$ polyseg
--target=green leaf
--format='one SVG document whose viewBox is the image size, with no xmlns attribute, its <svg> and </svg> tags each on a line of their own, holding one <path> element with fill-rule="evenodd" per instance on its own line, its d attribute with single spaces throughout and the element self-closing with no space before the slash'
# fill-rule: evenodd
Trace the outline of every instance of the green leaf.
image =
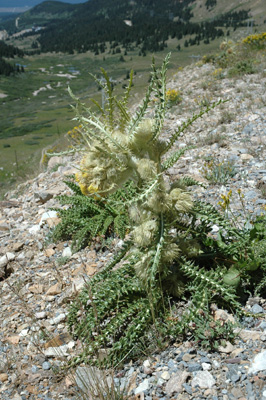
<svg viewBox="0 0 266 400">
<path fill-rule="evenodd" d="M 233 267 L 228 270 L 228 271 L 223 277 L 223 279 L 224 283 L 230 286 L 237 287 L 240 281 L 240 271 L 234 267 Z"/>
</svg>

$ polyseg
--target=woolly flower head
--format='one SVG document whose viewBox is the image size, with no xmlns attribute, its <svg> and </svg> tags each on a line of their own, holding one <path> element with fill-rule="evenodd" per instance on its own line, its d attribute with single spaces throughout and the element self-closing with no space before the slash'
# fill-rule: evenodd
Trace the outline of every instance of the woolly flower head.
<svg viewBox="0 0 266 400">
<path fill-rule="evenodd" d="M 170 192 L 170 200 L 171 200 L 174 207 L 178 212 L 187 212 L 191 210 L 193 205 L 193 202 L 190 194 L 186 192 L 185 193 L 182 189 L 176 188 Z"/>
<path fill-rule="evenodd" d="M 146 247 L 152 244 L 153 241 L 158 230 L 158 224 L 156 220 L 149 220 L 144 222 L 133 230 L 133 239 L 135 243 L 138 247 Z"/>
<path fill-rule="evenodd" d="M 136 273 L 140 280 L 140 282 L 146 283 L 148 278 L 148 275 L 149 267 L 152 263 L 154 258 L 155 253 L 154 250 L 147 250 L 144 252 L 139 253 L 137 249 L 135 251 L 136 256 L 140 259 L 138 260 L 134 266 Z"/>
<path fill-rule="evenodd" d="M 172 202 L 169 195 L 166 191 L 166 184 L 164 183 L 163 187 L 159 189 L 154 190 L 150 196 L 146 199 L 145 206 L 153 212 L 153 213 L 158 214 L 162 212 L 166 212 L 171 208 L 172 204 Z"/>
<path fill-rule="evenodd" d="M 149 143 L 153 136 L 153 132 L 154 122 L 152 119 L 144 119 L 140 124 L 137 130 L 134 135 L 131 143 L 131 147 L 133 150 L 136 149 L 140 149 L 140 150 L 148 148 L 150 144 Z"/>
<path fill-rule="evenodd" d="M 142 180 L 147 180 L 156 178 L 157 166 L 155 162 L 151 160 L 146 158 L 141 158 L 137 163 L 137 170 Z"/>
<path fill-rule="evenodd" d="M 171 263 L 179 257 L 181 251 L 179 247 L 176 243 L 167 243 L 162 253 L 162 258 L 163 262 L 170 263 Z"/>
<path fill-rule="evenodd" d="M 106 195 L 111 193 L 124 184 L 129 179 L 133 172 L 131 168 L 127 164 L 127 158 L 123 153 L 119 159 L 119 164 L 114 157 L 108 157 L 108 152 L 101 151 L 100 145 L 97 143 L 93 143 L 89 148 L 86 154 L 81 161 L 80 166 L 80 171 L 77 172 L 76 179 L 79 184 L 82 191 L 85 195 L 91 193 L 88 187 L 95 188 L 94 192 L 97 191 L 102 195 Z"/>
<path fill-rule="evenodd" d="M 151 219 L 152 218 L 152 214 L 148 211 L 143 208 L 144 207 L 139 207 L 136 205 L 132 205 L 129 209 L 129 216 L 134 225 L 138 225 L 141 224 L 146 221 Z"/>
<path fill-rule="evenodd" d="M 115 130 L 112 134 L 112 139 L 116 141 L 119 145 L 125 148 L 127 148 L 129 140 L 128 136 L 124 134 L 118 130 Z M 110 146 L 113 150 L 117 151 L 117 146 L 113 143 L 111 141 Z"/>
</svg>

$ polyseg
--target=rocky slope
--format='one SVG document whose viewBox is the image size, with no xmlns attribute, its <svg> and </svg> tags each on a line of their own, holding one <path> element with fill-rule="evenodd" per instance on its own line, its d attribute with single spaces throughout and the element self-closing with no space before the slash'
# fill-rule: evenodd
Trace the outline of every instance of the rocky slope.
<svg viewBox="0 0 266 400">
<path fill-rule="evenodd" d="M 58 223 L 58 217 L 49 209 L 59 205 L 55 195 L 70 192 L 61 180 L 74 172 L 77 159 L 69 157 L 50 159 L 47 170 L 7 194 L 6 199 L 0 203 L 0 308 L 0 396 L 2 400 L 51 399 L 75 399 L 79 397 L 72 375 L 63 376 L 55 370 L 65 360 L 78 353 L 82 344 L 74 341 L 67 333 L 66 320 L 69 303 L 90 276 L 100 269 L 113 254 L 108 249 L 91 247 L 72 255 L 69 243 L 53 243 L 50 238 L 51 229 Z M 240 223 L 253 215 L 265 212 L 266 198 L 266 65 L 260 64 L 255 74 L 229 78 L 218 79 L 213 65 L 190 66 L 173 76 L 168 86 L 182 91 L 182 103 L 171 108 L 168 113 L 164 130 L 164 137 L 202 107 L 219 99 L 228 100 L 197 121 L 179 140 L 176 146 L 194 145 L 171 171 L 171 178 L 184 174 L 192 176 L 206 183 L 207 189 L 193 188 L 194 197 L 203 198 L 217 205 L 220 195 L 232 190 L 232 208 L 239 216 Z M 247 318 L 235 343 L 212 354 L 199 349 L 189 342 L 179 343 L 141 361 L 125 365 L 115 378 L 115 382 L 123 386 L 131 385 L 131 396 L 143 399 L 207 399 L 218 400 L 240 399 L 245 400 L 266 399 L 266 354 L 263 350 L 266 338 L 266 318 L 262 317 L 266 310 L 265 299 L 253 298 L 245 306 L 258 316 Z M 215 167 L 206 166 L 206 160 L 213 160 L 213 165 L 224 165 L 224 171 L 219 183 L 213 183 L 205 178 Z M 85 386 L 82 377 L 86 372 L 86 382 L 91 372 L 79 366 L 77 380 L 79 386 Z M 236 189 L 241 189 L 244 196 L 245 211 L 239 201 Z M 112 244 L 112 248 L 120 245 L 118 241 Z M 253 358 L 260 354 L 259 360 Z M 226 313 L 222 318 L 229 318 Z M 228 164 L 233 172 L 227 169 Z"/>
</svg>

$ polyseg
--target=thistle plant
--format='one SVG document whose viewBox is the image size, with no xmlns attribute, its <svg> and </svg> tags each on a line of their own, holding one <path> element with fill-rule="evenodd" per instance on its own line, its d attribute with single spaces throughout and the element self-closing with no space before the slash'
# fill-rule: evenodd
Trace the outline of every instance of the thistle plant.
<svg viewBox="0 0 266 400">
<path fill-rule="evenodd" d="M 104 111 L 99 104 L 95 102 L 101 114 L 101 118 L 84 108 L 70 90 L 70 94 L 78 101 L 76 118 L 81 126 L 87 145 L 76 176 L 82 191 L 89 196 L 107 196 L 123 188 L 127 181 L 135 182 L 136 196 L 124 206 L 128 209 L 131 226 L 131 246 L 129 259 L 134 259 L 135 271 L 144 289 L 151 289 L 168 276 L 173 261 L 178 258 L 186 246 L 190 246 L 189 241 L 183 240 L 183 232 L 178 239 L 170 233 L 173 228 L 186 232 L 185 215 L 192 210 L 193 204 L 191 194 L 187 191 L 183 181 L 177 181 L 170 185 L 165 178 L 165 172 L 176 163 L 186 150 L 182 148 L 169 153 L 176 142 L 181 132 L 196 119 L 209 110 L 209 107 L 194 117 L 172 134 L 167 141 L 163 141 L 160 137 L 167 109 L 168 95 L 166 88 L 166 72 L 169 59 L 169 54 L 164 61 L 161 70 L 157 70 L 153 62 L 151 80 L 145 99 L 134 117 L 130 116 L 127 105 L 133 77 L 132 73 L 124 97 L 119 101 L 113 94 L 113 88 L 106 72 L 102 70 L 106 82 L 105 89 L 108 95 L 108 105 Z M 157 99 L 153 118 L 144 118 L 148 108 L 152 91 Z M 102 87 L 103 83 L 95 78 L 96 82 Z M 80 106 L 84 113 L 80 114 Z"/>
<path fill-rule="evenodd" d="M 110 197 L 125 189 L 129 181 L 134 187 L 134 194 L 125 201 L 118 197 L 112 203 L 113 208 L 124 208 L 129 215 L 128 234 L 121 249 L 104 269 L 92 278 L 71 306 L 68 318 L 71 333 L 87 344 L 83 353 L 72 362 L 77 364 L 89 356 L 91 362 L 96 362 L 98 349 L 107 348 L 108 362 L 112 364 L 133 356 L 140 338 L 148 334 L 151 325 L 166 318 L 169 313 L 169 298 L 179 298 L 184 295 L 192 295 L 191 308 L 181 319 L 169 325 L 174 335 L 186 332 L 190 322 L 198 316 L 199 309 L 208 312 L 208 306 L 213 300 L 225 304 L 236 311 L 241 309 L 236 297 L 236 286 L 228 285 L 228 274 L 238 275 L 240 270 L 231 270 L 239 258 L 235 249 L 244 238 L 212 205 L 194 202 L 188 187 L 198 183 L 192 179 L 183 175 L 170 184 L 166 177 L 167 170 L 177 163 L 187 149 L 175 147 L 181 133 L 195 121 L 220 103 L 208 105 L 173 132 L 167 140 L 162 140 L 161 135 L 167 110 L 166 72 L 169 58 L 168 54 L 159 70 L 152 62 L 151 80 L 144 99 L 134 116 L 129 114 L 128 101 L 132 85 L 133 71 L 122 99 L 116 97 L 107 73 L 102 70 L 105 81 L 95 78 L 98 85 L 102 86 L 107 94 L 107 106 L 104 111 L 98 102 L 94 101 L 99 110 L 100 116 L 88 109 L 68 90 L 77 103 L 75 115 L 86 143 L 76 178 L 82 191 L 88 197 L 103 199 L 107 207 L 110 202 Z M 211 235 L 213 223 L 221 228 L 218 239 Z M 148 111 L 153 118 L 145 118 Z"/>
</svg>

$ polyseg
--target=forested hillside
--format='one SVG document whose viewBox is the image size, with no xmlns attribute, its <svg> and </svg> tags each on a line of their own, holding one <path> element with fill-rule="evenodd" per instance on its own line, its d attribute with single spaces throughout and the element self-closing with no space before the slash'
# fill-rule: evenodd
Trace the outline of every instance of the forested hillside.
<svg viewBox="0 0 266 400">
<path fill-rule="evenodd" d="M 36 31 L 33 27 L 42 27 L 38 41 L 34 46 L 41 52 L 57 52 L 72 53 L 76 51 L 81 53 L 89 50 L 97 54 L 104 53 L 108 42 L 112 45 L 107 47 L 115 54 L 133 49 L 137 49 L 140 55 L 146 55 L 147 50 L 154 52 L 163 50 L 167 45 L 166 41 L 170 38 L 177 40 L 176 48 L 198 45 L 202 42 L 207 44 L 214 39 L 230 33 L 228 29 L 234 30 L 238 27 L 246 24 L 249 14 L 248 10 L 233 10 L 224 14 L 218 13 L 215 18 L 208 19 L 209 10 L 213 10 L 217 2 L 206 0 L 202 8 L 206 16 L 206 20 L 200 22 L 193 20 L 193 11 L 197 3 L 192 0 L 185 0 L 181 2 L 177 0 L 137 0 L 133 1 L 123 0 L 91 0 L 84 3 L 75 5 L 54 1 L 45 1 L 20 16 L 18 22 L 18 27 L 10 28 L 10 20 L 7 25 L 1 24 L 0 29 L 5 29 L 12 33 L 16 30 L 34 29 L 25 33 L 26 36 L 35 35 Z M 184 43 L 178 43 L 186 36 Z"/>
<path fill-rule="evenodd" d="M 210 22 L 194 23 L 189 22 L 193 15 L 191 7 L 193 0 L 184 0 L 181 4 L 179 1 L 167 0 L 163 2 L 156 0 L 147 1 L 139 0 L 132 2 L 125 0 L 92 0 L 83 4 L 73 13 L 72 17 L 63 21 L 51 22 L 47 28 L 41 34 L 39 40 L 42 52 L 53 51 L 73 52 L 75 49 L 79 52 L 94 51 L 96 55 L 105 51 L 105 43 L 110 42 L 114 52 L 122 51 L 118 46 L 122 45 L 125 49 L 135 47 L 140 47 L 140 54 L 146 55 L 146 51 L 160 51 L 166 46 L 166 40 L 170 37 L 181 40 L 184 35 L 193 35 L 185 46 L 200 44 L 201 40 L 206 43 L 225 34 L 224 28 L 241 26 L 248 17 L 248 11 L 241 11 L 224 14 Z"/>
<path fill-rule="evenodd" d="M 13 45 L 8 45 L 3 41 L 0 40 L 0 75 L 3 74 L 7 76 L 8 76 L 12 73 L 17 72 L 23 72 L 24 68 L 17 65 L 12 65 L 8 62 L 3 59 L 3 57 L 10 58 L 18 57 L 22 57 L 24 56 L 24 52 L 16 47 L 12 46 Z"/>
</svg>

